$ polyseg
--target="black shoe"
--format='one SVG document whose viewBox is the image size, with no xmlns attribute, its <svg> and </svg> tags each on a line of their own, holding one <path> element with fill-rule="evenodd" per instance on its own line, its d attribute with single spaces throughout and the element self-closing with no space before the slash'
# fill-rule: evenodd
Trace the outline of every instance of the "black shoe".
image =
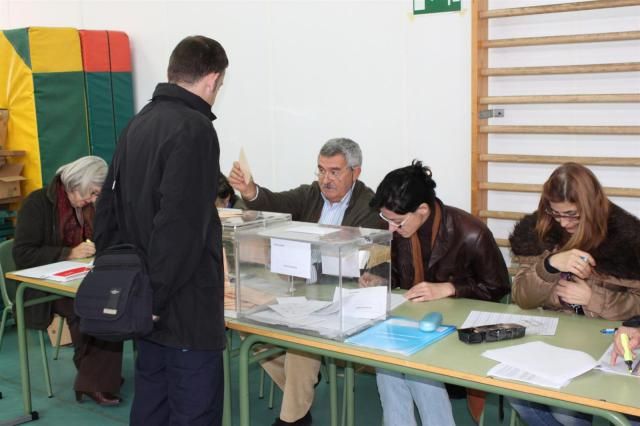
<svg viewBox="0 0 640 426">
<path fill-rule="evenodd" d="M 278 417 L 272 425 L 273 426 L 311 426 L 312 424 L 312 417 L 310 413 L 310 411 L 308 411 L 303 417 L 293 422 L 287 422 L 282 420 Z"/>
</svg>

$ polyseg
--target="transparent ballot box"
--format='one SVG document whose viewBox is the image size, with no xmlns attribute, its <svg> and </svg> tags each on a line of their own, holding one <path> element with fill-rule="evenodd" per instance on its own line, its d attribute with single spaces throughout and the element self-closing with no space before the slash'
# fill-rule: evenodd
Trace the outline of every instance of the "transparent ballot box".
<svg viewBox="0 0 640 426">
<path fill-rule="evenodd" d="M 222 240 L 224 251 L 225 287 L 225 316 L 233 317 L 237 316 L 236 307 L 235 279 L 236 275 L 235 250 L 234 246 L 235 242 L 235 236 L 238 231 L 255 228 L 266 228 L 275 223 L 286 222 L 291 221 L 291 215 L 283 213 L 270 212 L 224 208 L 219 208 L 218 211 L 222 226 Z"/>
<path fill-rule="evenodd" d="M 352 334 L 386 318 L 390 304 L 391 244 L 392 234 L 385 230 L 334 226 L 297 222 L 276 223 L 267 228 L 257 228 L 237 232 L 235 236 L 235 254 L 237 270 L 236 301 L 238 317 L 246 321 L 338 340 L 342 340 Z"/>
<path fill-rule="evenodd" d="M 233 277 L 235 273 L 234 244 L 236 232 L 257 227 L 264 228 L 274 223 L 291 221 L 291 214 L 286 213 L 282 213 L 226 208 L 219 208 L 218 211 L 222 226 L 222 241 L 230 268 L 229 272 Z"/>
</svg>

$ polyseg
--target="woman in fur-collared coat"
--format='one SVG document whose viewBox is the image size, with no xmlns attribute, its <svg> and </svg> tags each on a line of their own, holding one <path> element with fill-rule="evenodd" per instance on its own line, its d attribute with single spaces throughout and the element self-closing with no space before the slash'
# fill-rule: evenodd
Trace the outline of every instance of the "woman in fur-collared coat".
<svg viewBox="0 0 640 426">
<path fill-rule="evenodd" d="M 576 163 L 566 163 L 555 170 L 544 185 L 537 211 L 520 220 L 510 237 L 511 248 L 520 266 L 513 283 L 512 291 L 513 299 L 521 308 L 528 309 L 540 307 L 611 320 L 624 320 L 640 314 L 640 220 L 609 201 L 597 179 L 589 169 Z M 564 425 L 581 426 L 591 425 L 592 416 L 509 397 L 509 402 L 527 424 L 551 426 Z M 638 419 L 630 419 L 635 426 Z"/>
<path fill-rule="evenodd" d="M 538 307 L 571 312 L 611 320 L 623 320 L 640 314 L 640 220 L 608 200 L 599 182 L 590 170 L 576 163 L 566 163 L 555 170 L 544 185 L 537 212 L 523 218 L 516 226 L 510 238 L 513 254 L 517 256 L 520 267 L 514 279 L 512 291 L 514 301 L 522 308 L 529 309 Z"/>
</svg>

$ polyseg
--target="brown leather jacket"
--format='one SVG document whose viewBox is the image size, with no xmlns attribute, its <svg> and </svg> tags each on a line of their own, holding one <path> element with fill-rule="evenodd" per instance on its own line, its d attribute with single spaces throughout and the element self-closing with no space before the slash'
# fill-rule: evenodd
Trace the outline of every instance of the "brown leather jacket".
<svg viewBox="0 0 640 426">
<path fill-rule="evenodd" d="M 581 306 L 586 316 L 611 320 L 624 320 L 640 314 L 640 220 L 612 203 L 608 224 L 607 236 L 604 242 L 590 252 L 596 262 L 595 272 L 585 281 L 591 286 L 592 294 L 589 304 Z M 536 213 L 524 217 L 516 226 L 510 238 L 513 254 L 518 257 L 519 269 L 514 279 L 513 288 L 513 299 L 522 309 L 533 309 L 538 307 L 570 313 L 574 312 L 571 307 L 561 303 L 554 289 L 560 278 L 560 273 L 550 273 L 545 269 L 544 260 L 558 249 L 562 236 L 560 226 L 553 227 L 545 242 L 540 241 L 535 233 Z"/>
<path fill-rule="evenodd" d="M 424 274 L 426 282 L 451 282 L 456 290 L 455 297 L 460 297 L 492 301 L 498 301 L 509 292 L 509 275 L 504 259 L 495 241 L 491 232 L 483 222 L 463 210 L 442 204 L 441 200 L 436 200 L 441 209 L 441 218 L 428 263 L 424 265 Z M 411 239 L 402 237 L 395 232 L 392 244 L 392 286 L 407 289 L 413 286 L 414 270 L 412 259 Z M 431 222 L 427 221 L 423 226 L 431 226 Z"/>
</svg>

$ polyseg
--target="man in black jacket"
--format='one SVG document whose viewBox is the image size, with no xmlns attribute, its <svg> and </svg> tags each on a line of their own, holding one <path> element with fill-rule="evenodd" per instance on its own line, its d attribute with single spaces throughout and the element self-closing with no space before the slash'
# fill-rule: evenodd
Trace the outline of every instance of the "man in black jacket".
<svg viewBox="0 0 640 426">
<path fill-rule="evenodd" d="M 222 416 L 223 386 L 222 352 L 225 346 L 225 333 L 223 311 L 223 271 L 220 221 L 214 206 L 219 172 L 219 142 L 211 121 L 215 119 L 211 109 L 223 80 L 228 61 L 225 51 L 217 41 L 201 36 L 191 36 L 181 41 L 171 54 L 168 69 L 168 83 L 157 84 L 152 100 L 131 121 L 121 136 L 97 206 L 95 240 L 98 252 L 117 242 L 133 243 L 144 252 L 154 293 L 153 310 L 155 323 L 152 334 L 137 341 L 138 356 L 136 361 L 135 394 L 130 417 L 131 425 L 220 425 Z"/>
</svg>

